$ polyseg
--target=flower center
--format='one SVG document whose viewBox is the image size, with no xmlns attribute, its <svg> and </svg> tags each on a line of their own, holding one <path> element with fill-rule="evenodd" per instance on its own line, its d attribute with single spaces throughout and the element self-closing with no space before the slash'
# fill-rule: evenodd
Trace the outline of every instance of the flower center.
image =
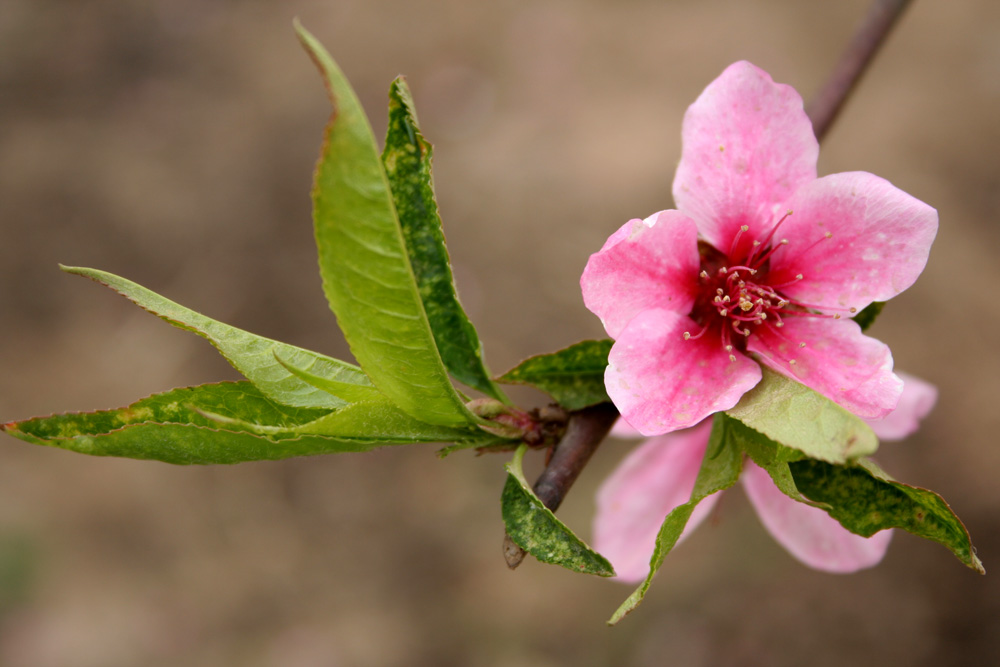
<svg viewBox="0 0 1000 667">
<path fill-rule="evenodd" d="M 770 258 L 790 242 L 786 239 L 774 240 L 775 232 L 792 212 L 788 211 L 762 239 L 750 241 L 745 235 L 750 229 L 747 225 L 740 227 L 732 242 L 729 253 L 725 254 L 705 243 L 699 245 L 702 269 L 699 275 L 700 289 L 690 316 L 701 328 L 697 332 L 684 332 L 684 340 L 698 339 L 710 330 L 717 333 L 731 360 L 735 360 L 734 350 L 745 351 L 746 341 L 760 325 L 781 329 L 784 325 L 783 317 L 789 315 L 840 319 L 841 315 L 816 312 L 818 307 L 789 297 L 780 290 L 804 279 L 801 273 L 789 279 L 779 274 L 769 274 Z M 829 239 L 833 236 L 828 233 L 817 244 Z"/>
</svg>

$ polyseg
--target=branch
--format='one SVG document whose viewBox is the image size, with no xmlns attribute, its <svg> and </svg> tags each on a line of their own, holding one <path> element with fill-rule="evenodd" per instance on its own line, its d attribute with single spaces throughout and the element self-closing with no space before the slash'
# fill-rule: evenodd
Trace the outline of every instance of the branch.
<svg viewBox="0 0 1000 667">
<path fill-rule="evenodd" d="M 610 403 L 604 403 L 581 410 L 572 412 L 564 436 L 554 449 L 547 466 L 533 486 L 533 490 L 546 507 L 553 511 L 557 510 L 566 495 L 599 445 L 604 440 L 619 414 L 616 408 Z M 505 535 L 503 549 L 505 560 L 512 570 L 524 560 L 525 552 L 510 539 L 509 535 Z"/>
<path fill-rule="evenodd" d="M 822 140 L 834 122 L 845 102 L 908 5 L 911 0 L 875 0 L 866 16 L 857 29 L 851 41 L 820 91 L 806 107 L 806 112 L 812 122 L 817 139 Z"/>
</svg>

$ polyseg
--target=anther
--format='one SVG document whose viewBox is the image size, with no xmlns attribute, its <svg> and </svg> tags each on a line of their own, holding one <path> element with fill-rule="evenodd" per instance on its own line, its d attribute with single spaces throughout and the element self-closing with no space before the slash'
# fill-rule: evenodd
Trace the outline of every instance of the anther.
<svg viewBox="0 0 1000 667">
<path fill-rule="evenodd" d="M 806 347 L 806 343 L 804 342 L 800 342 L 799 345 L 800 348 L 804 348 Z"/>
<path fill-rule="evenodd" d="M 728 312 L 728 309 L 724 308 L 720 311 L 720 315 L 724 317 L 727 316 Z"/>
<path fill-rule="evenodd" d="M 692 337 L 691 336 L 690 332 L 686 331 L 683 334 L 683 335 L 684 340 L 688 340 Z"/>
<path fill-rule="evenodd" d="M 792 359 L 788 361 L 790 365 L 795 365 L 797 363 L 796 360 Z"/>
<path fill-rule="evenodd" d="M 702 270 L 699 275 L 701 278 L 706 279 L 710 276 L 709 275 L 706 270 Z"/>
<path fill-rule="evenodd" d="M 736 359 L 735 355 L 731 354 L 730 353 L 729 358 L 731 363 L 736 361 Z"/>
<path fill-rule="evenodd" d="M 849 310 L 852 314 L 857 312 L 857 308 L 855 307 L 851 307 Z"/>
</svg>

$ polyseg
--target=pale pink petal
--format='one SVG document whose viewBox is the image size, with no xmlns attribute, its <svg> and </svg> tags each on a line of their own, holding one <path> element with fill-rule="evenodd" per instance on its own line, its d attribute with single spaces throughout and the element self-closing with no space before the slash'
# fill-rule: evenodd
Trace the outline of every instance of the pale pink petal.
<svg viewBox="0 0 1000 667">
<path fill-rule="evenodd" d="M 800 188 L 787 203 L 792 213 L 782 225 L 776 236 L 786 238 L 789 244 L 771 257 L 770 282 L 775 284 L 793 280 L 799 273 L 804 277 L 781 289 L 786 295 L 806 303 L 843 311 L 850 308 L 861 309 L 873 301 L 885 301 L 910 287 L 924 268 L 938 227 L 938 217 L 935 209 L 900 190 L 884 179 L 863 171 L 826 176 Z"/>
<path fill-rule="evenodd" d="M 711 421 L 691 429 L 650 439 L 635 448 L 603 483 L 597 494 L 597 510 L 593 525 L 593 547 L 610 560 L 620 581 L 640 581 L 647 575 L 656 537 L 664 519 L 671 510 L 689 501 L 709 438 Z M 678 543 L 700 524 L 709 513 L 717 500 L 717 493 L 702 500 L 693 512 Z"/>
<path fill-rule="evenodd" d="M 643 437 L 641 433 L 627 422 L 624 418 L 619 417 L 616 421 L 609 433 L 610 436 L 622 439 L 630 439 Z"/>
<path fill-rule="evenodd" d="M 623 417 L 643 435 L 657 435 L 695 425 L 713 413 L 733 407 L 744 393 L 758 383 L 761 377 L 759 365 L 740 353 L 732 362 L 717 336 L 707 334 L 695 339 L 684 340 L 684 332 L 698 332 L 699 326 L 689 318 L 666 310 L 648 310 L 636 316 L 621 333 L 611 350 L 605 378 L 606 390 Z"/>
<path fill-rule="evenodd" d="M 767 366 L 810 387 L 863 418 L 881 418 L 897 406 L 903 382 L 892 372 L 893 362 L 890 350 L 884 343 L 863 334 L 859 326 L 851 320 L 787 315 L 781 328 L 770 325 L 758 327 L 748 341 L 747 349 L 758 354 Z"/>
<path fill-rule="evenodd" d="M 877 565 L 884 557 L 892 536 L 892 530 L 883 530 L 867 538 L 849 532 L 823 510 L 796 501 L 783 494 L 774 484 L 768 473 L 748 460 L 741 476 L 743 486 L 762 523 L 775 540 L 797 559 L 811 568 L 833 573 L 848 573 Z"/>
<path fill-rule="evenodd" d="M 580 280 L 585 305 L 601 319 L 609 335 L 615 339 L 634 316 L 643 310 L 662 308 L 685 314 L 691 311 L 698 285 L 699 261 L 697 245 L 697 231 L 693 221 L 676 211 L 666 210 L 655 214 L 644 220 L 632 219 L 611 236 L 601 250 L 591 256 Z"/>
<path fill-rule="evenodd" d="M 897 407 L 884 418 L 873 420 L 867 420 L 872 429 L 881 440 L 900 440 L 915 432 L 919 427 L 922 419 L 928 415 L 936 402 L 938 393 L 935 386 L 925 381 L 901 372 L 897 374 L 903 382 L 903 387 Z"/>
<path fill-rule="evenodd" d="M 737 62 L 726 69 L 686 111 L 682 131 L 683 149 L 673 186 L 674 201 L 679 209 L 695 219 L 701 236 L 725 254 L 730 251 L 734 236 L 743 224 L 751 228 L 741 236 L 741 246 L 763 237 L 784 212 L 783 202 L 800 186 L 816 178 L 818 144 L 798 93 L 791 86 L 774 83 L 767 73 L 747 62 Z"/>
</svg>

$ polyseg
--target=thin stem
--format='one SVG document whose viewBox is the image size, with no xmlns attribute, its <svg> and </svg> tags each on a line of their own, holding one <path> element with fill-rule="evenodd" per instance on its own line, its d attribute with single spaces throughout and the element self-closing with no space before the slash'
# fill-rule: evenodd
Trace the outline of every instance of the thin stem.
<svg viewBox="0 0 1000 667">
<path fill-rule="evenodd" d="M 875 0 L 820 92 L 807 104 L 806 111 L 812 122 L 817 139 L 822 140 L 829 130 L 847 99 L 911 0 Z"/>
<path fill-rule="evenodd" d="M 604 403 L 571 413 L 565 434 L 555 447 L 547 466 L 533 486 L 533 490 L 546 507 L 553 511 L 557 509 L 597 448 L 607 435 L 619 414 L 616 408 L 610 403 Z M 505 535 L 503 550 L 508 566 L 513 570 L 521 563 L 526 553 Z"/>
</svg>

